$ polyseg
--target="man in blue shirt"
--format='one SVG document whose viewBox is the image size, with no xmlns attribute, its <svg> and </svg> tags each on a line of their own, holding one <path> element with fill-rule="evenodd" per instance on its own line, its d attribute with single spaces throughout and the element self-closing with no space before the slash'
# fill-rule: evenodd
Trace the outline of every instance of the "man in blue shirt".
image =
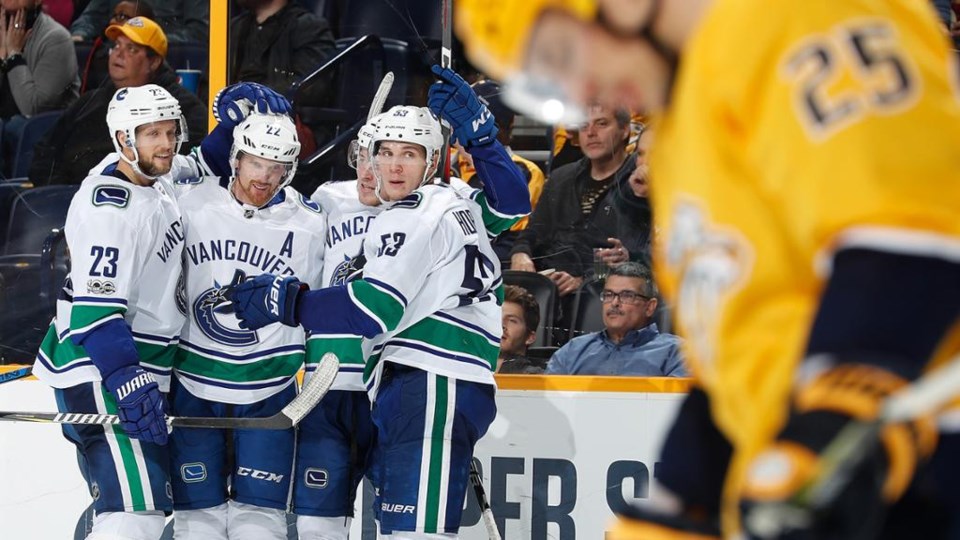
<svg viewBox="0 0 960 540">
<path fill-rule="evenodd" d="M 651 320 L 658 304 L 650 271 L 646 266 L 635 262 L 628 262 L 611 269 L 601 294 L 605 330 L 574 338 L 555 353 L 547 365 L 546 374 L 582 375 L 671 376 L 687 376 L 680 349 L 680 338 L 671 334 L 661 334 Z"/>
</svg>

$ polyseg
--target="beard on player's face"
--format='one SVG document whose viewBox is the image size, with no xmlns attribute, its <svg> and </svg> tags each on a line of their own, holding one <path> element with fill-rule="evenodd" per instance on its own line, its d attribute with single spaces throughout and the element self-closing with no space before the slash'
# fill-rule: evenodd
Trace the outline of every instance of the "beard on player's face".
<svg viewBox="0 0 960 540">
<path fill-rule="evenodd" d="M 141 157 L 138 161 L 138 167 L 144 175 L 156 177 L 169 173 L 173 164 L 166 160 L 158 160 L 153 157 L 149 158 L 145 158 Z"/>
</svg>

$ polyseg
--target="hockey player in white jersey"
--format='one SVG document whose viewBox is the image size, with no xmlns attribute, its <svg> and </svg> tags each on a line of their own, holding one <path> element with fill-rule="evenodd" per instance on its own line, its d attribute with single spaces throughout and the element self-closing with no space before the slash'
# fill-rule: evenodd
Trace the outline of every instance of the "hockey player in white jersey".
<svg viewBox="0 0 960 540">
<path fill-rule="evenodd" d="M 121 160 L 101 174 L 87 176 L 70 205 L 64 230 L 73 265 L 58 304 L 56 317 L 41 345 L 33 374 L 54 388 L 59 411 L 119 414 L 121 426 L 63 426 L 64 435 L 77 446 L 96 512 L 89 540 L 159 539 L 164 526 L 164 515 L 172 509 L 164 399 L 183 316 L 176 304 L 176 288 L 181 272 L 184 226 L 171 186 L 164 178 L 187 131 L 178 101 L 160 86 L 148 85 L 117 90 L 108 107 L 107 126 Z"/>
<path fill-rule="evenodd" d="M 363 475 L 368 472 L 375 429 L 370 418 L 370 404 L 362 378 L 364 364 L 360 335 L 311 335 L 311 342 L 337 354 L 341 361 L 341 368 L 332 390 L 300 425 L 295 482 L 295 510 L 300 540 L 347 540 L 356 492 Z M 361 128 L 348 153 L 348 163 L 357 170 L 358 180 L 323 184 L 312 196 L 321 205 L 327 218 L 326 249 L 323 282 L 324 286 L 341 286 L 360 275 L 364 266 L 363 243 L 365 234 L 378 214 L 385 209 L 376 193 L 377 182 L 372 170 L 368 152 L 378 121 L 387 115 L 378 115 Z M 457 179 L 451 179 L 451 185 L 465 196 L 475 199 L 483 210 L 484 225 L 489 235 L 495 235 L 507 229 L 526 212 L 524 202 L 530 199 L 522 175 L 511 161 L 505 149 L 494 140 L 475 146 L 485 191 L 477 191 Z M 431 88 L 431 95 L 444 92 L 451 94 L 462 90 L 470 106 L 463 120 L 470 122 L 488 117 L 489 113 L 464 80 L 452 73 Z M 307 365 L 308 374 L 315 367 Z"/>
<path fill-rule="evenodd" d="M 224 89 L 214 102 L 215 114 L 224 121 L 189 157 L 176 153 L 188 133 L 176 99 L 156 84 L 117 90 L 108 108 L 107 124 L 116 150 L 91 171 L 72 200 L 65 229 L 73 266 L 57 304 L 57 314 L 41 345 L 33 372 L 54 388 L 60 411 L 118 413 L 122 426 L 63 426 L 64 435 L 78 447 L 84 474 L 94 500 L 95 519 L 90 539 L 156 539 L 163 533 L 164 515 L 172 510 L 164 394 L 168 389 L 175 348 L 184 320 L 176 298 L 185 230 L 170 180 L 172 176 L 197 176 L 204 161 L 219 162 L 229 149 L 229 136 L 217 136 L 232 123 L 239 122 L 251 110 L 289 112 L 289 102 L 261 84 L 241 83 Z"/>
<path fill-rule="evenodd" d="M 295 277 L 316 287 L 320 284 L 324 243 L 325 221 L 319 205 L 287 187 L 295 174 L 300 147 L 294 123 L 288 116 L 252 114 L 234 129 L 230 163 L 234 173 L 228 179 L 212 176 L 176 181 L 187 234 L 184 241 L 185 301 L 188 315 L 177 353 L 170 397 L 172 413 L 181 416 L 264 417 L 277 413 L 296 396 L 296 375 L 308 354 L 303 328 L 280 326 L 251 330 L 240 327 L 223 294 L 225 286 L 264 272 Z M 171 436 L 174 504 L 174 531 L 176 538 L 235 539 L 287 539 L 286 511 L 289 502 L 295 443 L 294 430 L 235 430 L 176 429 Z"/>
<path fill-rule="evenodd" d="M 364 336 L 363 349 L 367 360 L 364 378 L 374 400 L 372 416 L 378 432 L 372 472 L 379 491 L 375 510 L 383 536 L 397 538 L 455 537 L 458 531 L 474 445 L 495 417 L 493 369 L 496 363 L 501 329 L 499 298 L 502 289 L 499 264 L 487 239 L 481 205 L 446 186 L 425 183 L 434 177 L 443 145 L 439 122 L 427 108 L 396 106 L 379 119 L 371 146 L 377 196 L 388 206 L 365 233 L 363 278 L 344 285 L 308 292 L 296 279 L 263 275 L 232 289 L 233 305 L 245 325 L 254 329 L 278 320 L 289 325 L 301 324 L 316 334 L 356 334 Z M 496 127 L 487 113 L 475 122 L 454 123 L 454 135 L 465 147 L 479 146 L 494 138 Z M 264 302 L 272 296 L 284 307 L 280 315 L 272 314 Z M 463 100 L 441 101 L 441 108 L 462 108 Z M 529 210 L 528 197 L 517 203 Z"/>
</svg>

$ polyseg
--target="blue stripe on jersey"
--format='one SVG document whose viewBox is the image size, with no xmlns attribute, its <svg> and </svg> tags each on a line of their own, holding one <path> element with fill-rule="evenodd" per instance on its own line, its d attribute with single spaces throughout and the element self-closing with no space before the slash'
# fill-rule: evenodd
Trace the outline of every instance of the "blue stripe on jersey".
<svg viewBox="0 0 960 540">
<path fill-rule="evenodd" d="M 459 325 L 463 326 L 481 334 L 489 340 L 497 344 L 500 344 L 500 337 L 493 335 L 482 328 L 476 325 L 457 318 L 443 312 L 437 312 L 433 314 L 433 316 L 441 319 L 445 319 Z"/>
<path fill-rule="evenodd" d="M 227 382 L 215 379 L 211 379 L 180 371 L 177 371 L 177 376 L 185 379 L 189 379 L 205 385 L 238 390 L 261 389 L 277 387 L 287 384 L 293 376 L 272 381 L 257 382 L 244 384 Z"/>
<path fill-rule="evenodd" d="M 93 361 L 88 359 L 83 361 L 75 362 L 69 364 L 60 369 L 58 369 L 53 365 L 48 357 L 41 351 L 39 351 L 36 360 L 40 362 L 47 370 L 57 374 L 61 374 L 79 368 L 93 366 L 95 367 Z"/>
<path fill-rule="evenodd" d="M 123 298 L 114 298 L 110 299 L 97 297 L 75 296 L 73 300 L 74 304 L 80 302 L 87 303 L 117 304 L 126 306 L 128 302 Z"/>
<path fill-rule="evenodd" d="M 457 355 L 441 349 L 436 349 L 420 342 L 415 342 L 392 340 L 386 343 L 385 346 L 390 346 L 413 349 L 436 356 L 448 359 L 479 366 L 489 370 L 490 368 L 490 363 L 485 361 L 465 356 Z"/>
<path fill-rule="evenodd" d="M 143 370 L 155 375 L 159 375 L 165 377 L 169 376 L 173 368 L 156 368 L 153 366 L 145 364 L 141 364 L 140 366 Z"/>
<path fill-rule="evenodd" d="M 407 300 L 402 293 L 392 286 L 386 283 L 366 276 L 363 280 L 373 285 L 383 289 L 397 298 L 403 305 L 405 308 L 408 304 Z"/>
<path fill-rule="evenodd" d="M 294 352 L 305 352 L 305 346 L 301 344 L 299 345 L 287 345 L 271 349 L 267 349 L 242 355 L 234 355 L 196 345 L 187 341 L 181 341 L 180 344 L 183 348 L 206 354 L 212 357 L 238 361 L 262 358 L 276 354 Z"/>
<path fill-rule="evenodd" d="M 132 331 L 132 335 L 136 338 L 147 341 L 152 341 L 164 344 L 165 345 L 170 344 L 179 340 L 179 336 L 169 337 L 155 335 Z"/>
</svg>

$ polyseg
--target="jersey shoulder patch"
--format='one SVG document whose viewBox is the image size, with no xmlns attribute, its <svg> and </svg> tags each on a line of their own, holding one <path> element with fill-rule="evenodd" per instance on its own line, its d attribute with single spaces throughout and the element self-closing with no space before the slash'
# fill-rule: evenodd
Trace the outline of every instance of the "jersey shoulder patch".
<svg viewBox="0 0 960 540">
<path fill-rule="evenodd" d="M 303 207 L 312 212 L 318 214 L 322 214 L 322 209 L 320 205 L 315 201 L 307 197 L 302 194 L 298 193 L 297 197 Z"/>
<path fill-rule="evenodd" d="M 188 177 L 184 178 L 179 178 L 174 180 L 174 184 L 179 186 L 198 185 L 204 182 L 204 177 Z"/>
<path fill-rule="evenodd" d="M 418 191 L 414 191 L 413 193 L 391 205 L 388 210 L 392 210 L 400 208 L 407 209 L 413 209 L 418 208 L 423 200 L 423 195 Z"/>
<path fill-rule="evenodd" d="M 126 208 L 129 203 L 131 192 L 127 187 L 116 185 L 100 185 L 93 188 L 91 201 L 94 206 L 114 206 L 120 208 Z"/>
</svg>

